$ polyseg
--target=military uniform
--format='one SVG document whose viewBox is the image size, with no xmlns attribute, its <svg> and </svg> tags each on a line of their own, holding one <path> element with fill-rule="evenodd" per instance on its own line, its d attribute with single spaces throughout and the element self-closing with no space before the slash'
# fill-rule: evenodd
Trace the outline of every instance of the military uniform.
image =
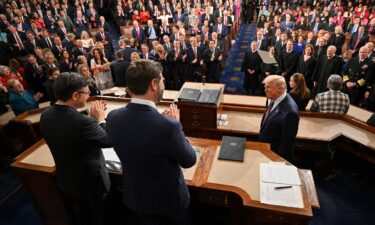
<svg viewBox="0 0 375 225">
<path fill-rule="evenodd" d="M 357 57 L 350 59 L 348 65 L 343 73 L 344 91 L 348 94 L 350 98 L 351 104 L 358 105 L 363 98 L 366 90 L 367 81 L 370 77 L 373 72 L 373 66 L 374 64 L 371 59 L 368 58 L 361 60 Z M 346 87 L 347 82 L 352 82 L 356 85 L 351 88 Z"/>
</svg>

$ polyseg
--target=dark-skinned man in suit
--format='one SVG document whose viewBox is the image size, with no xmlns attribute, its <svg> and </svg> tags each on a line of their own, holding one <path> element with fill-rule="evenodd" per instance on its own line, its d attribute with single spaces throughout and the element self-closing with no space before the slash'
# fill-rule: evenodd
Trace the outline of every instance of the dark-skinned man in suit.
<svg viewBox="0 0 375 225">
<path fill-rule="evenodd" d="M 119 157 L 124 169 L 123 176 L 124 187 L 123 196 L 123 203 L 132 210 L 138 214 L 141 225 L 162 225 L 169 224 L 192 225 L 189 207 L 190 197 L 181 168 L 187 168 L 193 166 L 196 162 L 196 155 L 192 147 L 185 137 L 179 118 L 179 111 L 173 103 L 167 111 L 159 113 L 155 104 L 162 99 L 164 88 L 164 81 L 161 65 L 152 61 L 141 59 L 131 64 L 128 69 L 127 74 L 128 89 L 134 95 L 131 101 L 127 106 L 110 112 L 107 118 L 107 131 L 109 139 Z"/>
<path fill-rule="evenodd" d="M 110 147 L 105 129 L 105 103 L 101 101 L 95 101 L 91 103 L 89 116 L 81 113 L 76 109 L 84 107 L 89 96 L 89 90 L 90 78 L 76 74 L 63 74 L 54 81 L 54 92 L 58 102 L 42 113 L 40 124 L 41 133 L 50 149 L 56 165 L 56 179 L 57 185 L 61 193 L 71 220 L 73 225 L 84 225 L 89 224 L 98 225 L 102 224 L 102 216 L 104 199 L 109 191 L 110 183 L 108 172 L 106 168 L 105 161 L 101 148 Z"/>
<path fill-rule="evenodd" d="M 272 150 L 288 161 L 292 160 L 293 156 L 293 150 L 299 123 L 298 107 L 291 96 L 286 93 L 287 89 L 285 78 L 278 75 L 270 75 L 264 79 L 265 92 L 267 97 L 270 101 L 264 115 L 263 115 L 260 128 L 259 139 L 262 142 L 270 143 Z"/>
</svg>

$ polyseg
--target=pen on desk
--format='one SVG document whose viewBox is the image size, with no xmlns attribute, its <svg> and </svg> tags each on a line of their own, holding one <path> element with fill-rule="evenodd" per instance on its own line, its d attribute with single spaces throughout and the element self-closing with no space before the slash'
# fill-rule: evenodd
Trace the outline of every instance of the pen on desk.
<svg viewBox="0 0 375 225">
<path fill-rule="evenodd" d="M 290 185 L 288 186 L 278 186 L 273 189 L 277 189 L 275 190 L 281 189 L 292 188 L 292 186 Z"/>
</svg>

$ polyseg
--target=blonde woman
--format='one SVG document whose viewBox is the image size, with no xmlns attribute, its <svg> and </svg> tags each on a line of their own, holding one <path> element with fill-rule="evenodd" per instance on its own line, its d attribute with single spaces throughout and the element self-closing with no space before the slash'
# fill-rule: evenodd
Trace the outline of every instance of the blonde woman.
<svg viewBox="0 0 375 225">
<path fill-rule="evenodd" d="M 137 52 L 133 52 L 133 54 L 132 52 L 130 56 L 131 62 L 134 62 L 140 59 L 141 59 L 138 53 Z"/>
<path fill-rule="evenodd" d="M 93 39 L 92 39 L 87 31 L 82 31 L 81 33 L 81 37 L 82 43 L 84 48 L 89 48 L 94 46 L 94 44 Z"/>
</svg>

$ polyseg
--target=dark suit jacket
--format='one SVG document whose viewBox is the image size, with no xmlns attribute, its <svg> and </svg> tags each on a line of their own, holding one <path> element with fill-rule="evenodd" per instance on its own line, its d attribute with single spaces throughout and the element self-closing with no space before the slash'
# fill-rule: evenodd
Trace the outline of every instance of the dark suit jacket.
<svg viewBox="0 0 375 225">
<path fill-rule="evenodd" d="M 146 38 L 144 31 L 142 28 L 139 28 L 139 36 L 137 31 L 134 27 L 132 30 L 132 36 L 133 38 L 137 38 L 139 41 L 139 43 L 144 43 L 144 42 Z"/>
<path fill-rule="evenodd" d="M 130 63 L 124 60 L 115 60 L 110 66 L 113 79 L 116 86 L 125 87 L 127 83 L 126 82 L 126 71 Z"/>
<path fill-rule="evenodd" d="M 104 32 L 105 42 L 105 43 L 102 44 L 113 46 L 112 45 L 112 39 L 110 34 L 108 33 L 110 32 Z M 100 32 L 97 32 L 95 35 L 95 37 L 96 41 L 100 41 L 103 42 L 103 39 Z"/>
<path fill-rule="evenodd" d="M 368 42 L 369 38 L 369 37 L 365 32 L 362 36 L 359 41 L 357 45 L 356 44 L 358 38 L 359 38 L 358 34 L 360 33 L 356 32 L 352 34 L 350 40 L 348 44 L 348 48 L 352 50 L 357 50 L 357 51 Z"/>
<path fill-rule="evenodd" d="M 128 62 L 132 61 L 130 59 L 130 57 L 133 52 L 137 52 L 138 51 L 131 47 L 126 47 L 122 50 L 123 54 L 123 59 Z"/>
<path fill-rule="evenodd" d="M 296 137 L 298 129 L 299 121 L 298 108 L 291 96 L 288 93 L 285 98 L 271 111 L 266 121 L 264 121 L 264 117 L 263 115 L 259 136 L 259 141 L 270 143 L 272 150 L 287 160 L 291 160 L 293 155 L 293 150 Z"/>
<path fill-rule="evenodd" d="M 100 148 L 110 147 L 105 130 L 105 124 L 98 125 L 97 121 L 93 118 L 78 112 L 75 108 L 68 106 L 55 104 L 43 112 L 41 117 L 40 124 L 41 133 L 49 147 L 53 156 L 56 166 L 56 177 L 58 187 L 64 192 L 74 196 L 83 198 L 88 197 L 100 196 L 109 191 L 110 182 L 103 154 Z"/>
<path fill-rule="evenodd" d="M 124 183 L 123 200 L 124 204 L 137 213 L 157 213 L 177 211 L 188 206 L 189 202 L 189 193 L 180 167 L 187 168 L 193 166 L 196 161 L 196 156 L 194 150 L 186 139 L 180 123 L 161 114 L 155 109 L 147 105 L 129 103 L 127 106 L 110 112 L 107 118 L 107 130 L 108 136 L 123 166 L 123 179 Z"/>
<path fill-rule="evenodd" d="M 35 39 L 35 44 L 36 46 L 28 40 L 24 41 L 23 43 L 28 54 L 34 54 L 35 56 L 35 48 L 38 47 L 42 47 L 42 43 L 39 41 L 41 40 Z"/>
</svg>

